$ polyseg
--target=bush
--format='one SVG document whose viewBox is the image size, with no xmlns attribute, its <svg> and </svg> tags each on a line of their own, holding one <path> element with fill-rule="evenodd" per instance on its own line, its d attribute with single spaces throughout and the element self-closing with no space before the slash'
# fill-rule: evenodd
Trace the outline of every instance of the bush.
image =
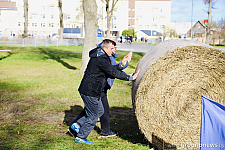
<svg viewBox="0 0 225 150">
<path fill-rule="evenodd" d="M 132 35 L 134 38 L 136 36 L 134 30 L 128 29 L 129 30 L 124 30 L 122 33 L 123 36 L 130 35 Z"/>
</svg>

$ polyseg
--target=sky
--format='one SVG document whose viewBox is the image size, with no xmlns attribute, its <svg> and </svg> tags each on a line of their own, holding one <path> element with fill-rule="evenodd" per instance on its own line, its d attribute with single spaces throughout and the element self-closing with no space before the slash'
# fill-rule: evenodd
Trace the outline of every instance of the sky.
<svg viewBox="0 0 225 150">
<path fill-rule="evenodd" d="M 192 6 L 192 0 L 171 0 L 171 22 L 191 22 Z M 193 13 L 192 20 L 193 22 L 197 22 L 198 20 L 202 21 L 200 20 L 208 19 L 208 13 L 207 15 L 208 8 L 208 4 L 206 5 L 204 4 L 204 0 L 193 0 Z M 216 9 L 212 9 L 212 21 L 214 21 L 216 22 L 222 18 L 225 18 L 225 0 L 213 0 L 213 7 Z"/>
</svg>

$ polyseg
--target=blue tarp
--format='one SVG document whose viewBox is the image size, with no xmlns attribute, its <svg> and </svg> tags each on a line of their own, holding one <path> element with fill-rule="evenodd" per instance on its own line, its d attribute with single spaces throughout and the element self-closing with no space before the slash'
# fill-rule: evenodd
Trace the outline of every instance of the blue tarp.
<svg viewBox="0 0 225 150">
<path fill-rule="evenodd" d="M 201 150 L 224 150 L 225 148 L 225 106 L 222 105 L 202 95 L 201 97 L 202 99 L 202 104 L 201 123 L 201 142 L 200 144 Z"/>
</svg>

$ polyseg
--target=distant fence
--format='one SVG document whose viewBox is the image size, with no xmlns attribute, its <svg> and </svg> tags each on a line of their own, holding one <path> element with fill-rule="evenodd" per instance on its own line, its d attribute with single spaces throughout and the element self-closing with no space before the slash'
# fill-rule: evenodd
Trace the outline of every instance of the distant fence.
<svg viewBox="0 0 225 150">
<path fill-rule="evenodd" d="M 45 38 L 41 39 L 41 38 L 36 39 L 31 37 L 32 38 L 0 38 L 0 45 L 11 46 L 23 46 L 21 47 L 31 46 L 35 47 L 42 46 L 47 46 L 45 47 L 52 46 L 68 46 L 75 45 L 73 46 L 83 45 L 84 40 L 83 38 L 65 39 L 60 40 L 56 38 Z M 96 44 L 100 43 L 102 40 L 102 38 L 98 38 L 100 37 L 96 38 Z"/>
</svg>

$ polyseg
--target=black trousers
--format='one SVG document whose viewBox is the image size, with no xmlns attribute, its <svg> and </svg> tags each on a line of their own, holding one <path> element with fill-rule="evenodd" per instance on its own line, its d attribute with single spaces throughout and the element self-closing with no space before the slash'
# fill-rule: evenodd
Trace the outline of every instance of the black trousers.
<svg viewBox="0 0 225 150">
<path fill-rule="evenodd" d="M 105 133 L 110 131 L 109 118 L 109 106 L 107 96 L 107 91 L 105 91 L 101 93 L 101 99 L 103 106 L 104 110 L 104 114 L 100 117 L 101 131 Z M 84 116 L 86 116 L 85 108 L 84 108 L 81 113 L 77 116 L 74 122 L 78 122 L 76 121 L 78 120 Z"/>
</svg>

